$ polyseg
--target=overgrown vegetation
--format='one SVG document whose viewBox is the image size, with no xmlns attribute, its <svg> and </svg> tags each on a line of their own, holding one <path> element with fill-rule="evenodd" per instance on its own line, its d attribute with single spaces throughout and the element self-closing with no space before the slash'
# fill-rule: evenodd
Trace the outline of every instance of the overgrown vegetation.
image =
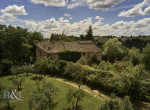
<svg viewBox="0 0 150 110">
<path fill-rule="evenodd" d="M 29 64 L 30 63 L 34 63 L 35 61 L 35 53 L 36 45 L 38 42 L 43 40 L 43 36 L 38 32 L 28 32 L 28 30 L 26 29 L 24 29 L 18 26 L 17 27 L 2 25 L 0 25 L 0 67 L 1 73 L 7 73 L 11 72 L 9 70 L 12 66 L 21 65 L 25 64 L 25 63 Z"/>
<path fill-rule="evenodd" d="M 81 53 L 76 51 L 68 50 L 64 50 L 58 53 L 60 59 L 63 60 L 68 61 L 77 62 L 77 60 L 79 60 L 81 56 Z"/>
<path fill-rule="evenodd" d="M 71 89 L 65 95 L 66 105 L 63 109 L 71 110 L 73 109 L 78 110 L 84 108 L 81 103 L 84 99 L 84 92 L 80 88 L 83 83 L 91 87 L 98 88 L 103 91 L 110 94 L 115 93 L 119 97 L 111 96 L 113 97 L 109 100 L 103 102 L 105 103 L 100 107 L 100 110 L 132 110 L 132 106 L 131 102 L 136 101 L 143 101 L 150 102 L 150 62 L 150 39 L 148 36 L 144 37 L 131 37 L 127 38 L 123 37 L 117 38 L 112 36 L 104 37 L 94 37 L 92 27 L 90 26 L 86 33 L 86 35 L 82 35 L 78 38 L 74 36 L 68 36 L 64 34 L 52 34 L 50 41 L 68 41 L 89 40 L 93 40 L 97 46 L 102 48 L 103 52 L 103 60 L 98 63 L 95 54 L 92 58 L 92 62 L 91 67 L 87 65 L 87 61 L 82 57 L 81 59 L 81 53 L 69 50 L 59 52 L 59 60 L 52 60 L 46 57 L 35 62 L 35 54 L 36 44 L 41 41 L 42 41 L 43 37 L 41 33 L 35 32 L 28 32 L 28 30 L 20 27 L 16 27 L 3 25 L 0 25 L 0 72 L 1 76 L 8 75 L 4 73 L 11 73 L 13 77 L 9 76 L 9 83 L 10 87 L 7 87 L 7 90 L 11 91 L 13 87 L 22 92 L 25 88 L 25 84 L 23 83 L 29 83 L 24 79 L 34 80 L 34 85 L 32 81 L 32 87 L 36 87 L 35 91 L 32 90 L 33 94 L 28 98 L 28 104 L 30 109 L 35 109 L 40 110 L 57 108 L 58 100 L 55 96 L 59 95 L 54 93 L 60 91 L 56 89 L 58 85 L 55 87 L 50 83 L 43 80 L 46 75 L 63 77 L 73 81 L 77 83 L 80 89 L 75 91 Z M 3 93 L 5 88 L 0 82 L 0 94 L 4 94 Z M 9 99 L 7 99 L 7 109 L 11 108 L 10 105 Z M 31 73 L 37 74 L 31 78 L 29 75 Z M 39 74 L 43 74 L 45 76 L 38 77 Z M 4 101 L 0 95 L 0 101 Z M 117 97 L 124 98 L 123 101 Z M 28 89 L 30 84 L 26 87 Z M 49 40 L 48 38 L 44 40 Z M 20 74 L 25 73 L 22 75 Z"/>
</svg>

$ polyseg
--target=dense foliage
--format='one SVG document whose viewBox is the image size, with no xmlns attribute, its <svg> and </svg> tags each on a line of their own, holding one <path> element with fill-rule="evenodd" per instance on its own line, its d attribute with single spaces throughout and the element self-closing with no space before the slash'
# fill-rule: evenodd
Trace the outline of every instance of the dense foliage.
<svg viewBox="0 0 150 110">
<path fill-rule="evenodd" d="M 117 60 L 122 60 L 126 53 L 126 49 L 123 45 L 122 47 L 122 43 L 116 38 L 112 39 L 109 39 L 104 45 L 104 49 L 103 54 L 106 60 L 107 59 L 109 60 L 107 61 L 113 62 Z"/>
<path fill-rule="evenodd" d="M 147 70 L 150 70 L 150 44 L 148 44 L 143 50 L 143 63 L 144 63 Z"/>
<path fill-rule="evenodd" d="M 105 101 L 103 105 L 101 106 L 100 110 L 133 110 L 132 105 L 130 101 L 130 98 L 127 96 L 126 95 L 123 101 L 119 100 L 119 98 L 118 98 L 113 94 L 112 94 L 110 99 Z"/>
<path fill-rule="evenodd" d="M 150 95 L 149 93 L 150 89 L 148 86 L 150 83 L 149 81 L 150 79 L 149 73 L 145 70 L 145 66 L 141 64 L 139 65 L 134 66 L 131 61 L 127 61 L 115 63 L 114 64 L 107 62 L 103 61 L 94 69 L 86 65 L 82 65 L 79 63 L 68 62 L 68 63 L 60 61 L 51 61 L 50 59 L 44 58 L 47 63 L 48 61 L 48 65 L 50 66 L 46 66 L 44 67 L 45 63 L 42 63 L 43 62 L 41 59 L 41 64 L 42 64 L 45 69 L 41 69 L 43 70 L 47 70 L 47 74 L 63 76 L 77 82 L 80 88 L 81 84 L 85 84 L 90 85 L 94 87 L 97 87 L 109 93 L 115 93 L 119 96 L 130 96 L 131 98 L 131 100 L 137 100 L 150 101 Z M 59 72 L 62 67 L 63 69 L 63 71 Z M 37 67 L 40 68 L 40 66 Z M 62 64 L 61 66 L 59 65 Z"/>
<path fill-rule="evenodd" d="M 28 30 L 26 29 L 24 29 L 18 26 L 17 27 L 2 25 L 0 25 L 0 68 L 2 71 L 3 72 L 9 72 L 9 68 L 13 65 L 21 65 L 25 63 L 33 63 L 35 60 L 35 51 L 36 45 L 38 42 L 43 40 L 43 36 L 38 32 L 28 32 Z"/>
<path fill-rule="evenodd" d="M 81 53 L 76 51 L 68 50 L 64 50 L 58 53 L 60 59 L 62 60 L 75 62 L 81 58 Z"/>
</svg>

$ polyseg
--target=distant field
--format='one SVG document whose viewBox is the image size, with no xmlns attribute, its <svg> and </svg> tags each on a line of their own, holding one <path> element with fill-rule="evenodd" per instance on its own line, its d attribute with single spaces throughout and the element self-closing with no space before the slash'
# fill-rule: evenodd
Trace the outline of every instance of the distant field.
<svg viewBox="0 0 150 110">
<path fill-rule="evenodd" d="M 23 101 L 11 102 L 10 103 L 10 107 L 14 109 L 15 110 L 29 110 L 28 105 L 28 100 L 33 91 L 36 90 L 35 81 L 34 79 L 35 75 L 31 74 L 29 74 L 28 78 L 27 76 L 24 83 L 23 81 L 22 87 L 21 94 L 24 98 Z M 59 92 L 56 97 L 57 97 L 58 104 L 56 108 L 53 110 L 62 110 L 68 107 L 69 105 L 66 100 L 66 95 L 69 89 L 77 90 L 77 89 L 63 82 L 61 82 L 57 80 L 54 78 L 46 76 L 47 82 L 49 82 L 51 83 L 59 89 Z M 85 97 L 81 103 L 79 104 L 83 106 L 83 110 L 98 110 L 98 109 L 103 102 L 102 99 L 98 99 L 92 96 L 87 93 L 85 93 Z M 6 90 L 9 86 L 15 88 L 17 88 L 12 84 L 12 80 L 15 75 L 11 75 L 9 76 L 1 76 L 0 79 L 0 83 L 2 83 L 6 88 Z M 8 104 L 5 103 L 0 103 L 0 110 Z M 38 76 L 42 77 L 44 76 L 40 75 L 42 76 L 38 75 Z M 24 75 L 22 74 L 23 75 L 18 75 L 20 76 Z"/>
</svg>

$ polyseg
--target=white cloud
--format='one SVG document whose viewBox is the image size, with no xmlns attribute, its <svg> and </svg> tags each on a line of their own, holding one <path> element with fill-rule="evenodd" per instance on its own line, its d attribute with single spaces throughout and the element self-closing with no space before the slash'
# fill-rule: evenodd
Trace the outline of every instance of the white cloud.
<svg viewBox="0 0 150 110">
<path fill-rule="evenodd" d="M 146 8 L 145 7 L 144 13 L 146 14 L 150 14 L 150 6 Z"/>
<path fill-rule="evenodd" d="M 104 18 L 97 16 L 96 15 L 95 19 L 100 20 L 100 21 L 104 19 Z"/>
<path fill-rule="evenodd" d="M 44 4 L 44 6 L 55 6 L 62 7 L 66 6 L 67 0 L 29 0 L 33 3 L 38 4 Z"/>
<path fill-rule="evenodd" d="M 2 13 L 7 13 L 13 15 L 27 15 L 27 13 L 24 7 L 25 6 L 21 6 L 14 5 L 10 6 L 9 6 L 4 9 L 1 10 Z"/>
<path fill-rule="evenodd" d="M 28 14 L 25 9 L 24 6 L 11 5 L 13 6 L 9 6 L 4 9 L 1 9 L 2 16 L 1 14 L 0 18 L 2 19 L 6 19 L 9 21 L 7 22 L 12 22 L 20 20 L 16 17 L 19 15 L 27 15 Z"/>
<path fill-rule="evenodd" d="M 142 9 L 146 4 L 147 6 L 148 2 L 149 1 L 145 0 L 144 1 L 136 5 L 131 9 L 126 11 L 122 11 L 118 16 L 123 17 L 133 17 L 141 15 L 145 15 L 150 13 L 150 7 L 145 8 L 144 12 Z"/>
<path fill-rule="evenodd" d="M 81 20 L 78 22 L 70 23 L 70 21 L 62 17 L 58 19 L 60 20 L 56 20 L 55 18 L 48 19 L 50 20 L 41 21 L 37 22 L 37 21 L 30 20 L 26 20 L 25 23 L 25 27 L 29 29 L 31 31 L 38 31 L 42 33 L 45 37 L 50 37 L 51 33 L 57 33 L 59 34 L 63 32 L 64 30 L 65 34 L 70 35 L 80 36 L 82 34 L 86 34 L 86 31 L 91 24 L 93 29 L 94 35 L 98 35 L 102 36 L 107 35 L 126 36 L 143 34 L 148 35 L 150 34 L 149 29 L 150 31 L 150 18 L 145 18 L 140 20 L 136 22 L 132 21 L 128 22 L 124 21 L 118 21 L 114 23 L 111 25 L 105 24 L 100 20 L 97 21 L 93 23 L 92 20 L 93 18 L 89 18 Z M 100 17 L 95 17 L 95 18 L 100 19 Z"/>
<path fill-rule="evenodd" d="M 72 9 L 81 5 L 80 3 L 71 3 L 73 4 L 69 4 L 67 7 L 67 9 Z"/>
<path fill-rule="evenodd" d="M 88 5 L 89 3 L 89 7 L 90 9 L 101 10 L 105 10 L 116 5 L 117 4 L 123 1 L 124 0 L 87 0 Z"/>
<path fill-rule="evenodd" d="M 5 13 L 1 15 L 0 18 L 5 18 L 12 19 L 16 18 L 11 14 L 7 13 Z"/>
<path fill-rule="evenodd" d="M 0 18 L 0 23 L 5 23 L 5 21 L 1 19 Z"/>
<path fill-rule="evenodd" d="M 71 16 L 71 14 L 64 13 L 66 14 L 63 15 L 67 17 Z"/>
<path fill-rule="evenodd" d="M 72 9 L 80 6 L 84 6 L 87 5 L 87 0 L 72 0 L 71 2 L 67 4 L 67 9 Z"/>
</svg>

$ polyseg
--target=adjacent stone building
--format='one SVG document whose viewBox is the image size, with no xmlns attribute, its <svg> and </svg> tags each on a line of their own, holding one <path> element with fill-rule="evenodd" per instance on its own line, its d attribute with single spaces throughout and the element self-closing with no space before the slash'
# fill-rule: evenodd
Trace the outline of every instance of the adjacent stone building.
<svg viewBox="0 0 150 110">
<path fill-rule="evenodd" d="M 45 42 L 41 42 L 37 44 L 36 53 L 36 58 L 37 60 L 45 56 L 50 57 L 53 59 L 59 59 L 58 52 L 68 49 L 66 50 L 70 50 L 80 52 L 82 53 L 82 57 L 83 57 L 87 60 L 88 64 L 91 64 L 91 58 L 95 55 L 96 55 L 98 60 L 101 61 L 102 59 L 102 53 L 101 49 L 96 46 L 92 41 L 84 41 L 68 42 L 57 42 L 43 41 Z"/>
</svg>

